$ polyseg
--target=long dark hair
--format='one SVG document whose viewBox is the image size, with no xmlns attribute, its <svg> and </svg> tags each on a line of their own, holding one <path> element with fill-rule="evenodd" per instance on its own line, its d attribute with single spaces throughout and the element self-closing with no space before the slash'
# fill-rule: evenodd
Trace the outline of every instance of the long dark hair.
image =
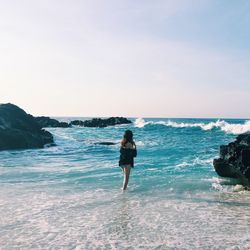
<svg viewBox="0 0 250 250">
<path fill-rule="evenodd" d="M 133 132 L 130 130 L 126 130 L 124 133 L 123 138 L 121 142 L 122 146 L 125 146 L 126 143 L 129 142 L 133 144 L 134 144 L 133 139 Z"/>
</svg>

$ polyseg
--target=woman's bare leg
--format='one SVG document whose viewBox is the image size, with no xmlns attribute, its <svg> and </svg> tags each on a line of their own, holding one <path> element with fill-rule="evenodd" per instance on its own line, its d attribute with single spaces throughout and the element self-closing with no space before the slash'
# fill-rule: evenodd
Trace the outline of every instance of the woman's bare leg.
<svg viewBox="0 0 250 250">
<path fill-rule="evenodd" d="M 124 170 L 124 175 L 123 188 L 122 189 L 123 191 L 126 190 L 128 184 L 130 173 L 130 171 L 131 167 L 129 166 L 125 166 L 123 172 Z"/>
</svg>

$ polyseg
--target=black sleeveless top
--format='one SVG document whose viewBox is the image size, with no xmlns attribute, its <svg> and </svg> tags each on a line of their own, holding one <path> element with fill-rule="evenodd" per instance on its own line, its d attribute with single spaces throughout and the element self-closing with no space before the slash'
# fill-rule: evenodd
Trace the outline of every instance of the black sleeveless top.
<svg viewBox="0 0 250 250">
<path fill-rule="evenodd" d="M 119 166 L 126 165 L 131 165 L 131 167 L 134 167 L 134 157 L 138 156 L 137 155 L 137 151 L 136 146 L 134 143 L 135 147 L 136 148 L 131 149 L 131 148 L 122 147 L 121 145 L 120 150 L 120 155 Z"/>
</svg>

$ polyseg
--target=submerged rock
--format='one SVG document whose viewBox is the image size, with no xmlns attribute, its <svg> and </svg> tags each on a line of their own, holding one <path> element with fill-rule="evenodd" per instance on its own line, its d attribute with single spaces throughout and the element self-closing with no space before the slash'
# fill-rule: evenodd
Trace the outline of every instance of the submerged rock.
<svg viewBox="0 0 250 250">
<path fill-rule="evenodd" d="M 97 142 L 93 144 L 100 145 L 115 145 L 118 143 L 110 142 Z"/>
<path fill-rule="evenodd" d="M 64 122 L 59 122 L 58 120 L 50 118 L 51 117 L 42 116 L 40 117 L 35 117 L 36 122 L 43 128 L 48 127 L 58 127 L 67 128 L 71 126 L 68 123 Z"/>
<path fill-rule="evenodd" d="M 111 117 L 106 119 L 96 118 L 89 120 L 84 121 L 83 124 L 84 127 L 97 127 L 101 128 L 109 126 L 119 125 L 124 124 L 128 124 L 132 123 L 131 121 L 126 118 L 122 117 Z"/>
<path fill-rule="evenodd" d="M 243 184 L 250 185 L 250 134 L 240 134 L 236 139 L 236 141 L 232 142 L 227 145 L 220 146 L 220 155 L 219 159 L 214 159 L 213 163 L 216 173 L 221 176 L 226 177 L 237 178 L 241 180 Z"/>
<path fill-rule="evenodd" d="M 47 131 L 43 130 L 39 124 L 36 121 L 33 116 L 26 113 L 26 112 L 15 105 L 9 103 L 7 104 L 0 104 L 0 150 L 17 149 L 21 149 L 42 148 L 46 144 L 52 144 L 54 143 L 52 134 Z"/>
</svg>

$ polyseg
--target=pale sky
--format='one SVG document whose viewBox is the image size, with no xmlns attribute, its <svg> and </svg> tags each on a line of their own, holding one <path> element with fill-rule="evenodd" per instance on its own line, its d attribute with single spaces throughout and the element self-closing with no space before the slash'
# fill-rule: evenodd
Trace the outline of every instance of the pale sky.
<svg viewBox="0 0 250 250">
<path fill-rule="evenodd" d="M 140 117 L 183 117 L 250 118 L 250 1 L 246 0 L 21 0 L 0 0 L 0 103 L 10 102 L 18 105 L 33 115 L 66 116 L 117 116 Z"/>
</svg>

